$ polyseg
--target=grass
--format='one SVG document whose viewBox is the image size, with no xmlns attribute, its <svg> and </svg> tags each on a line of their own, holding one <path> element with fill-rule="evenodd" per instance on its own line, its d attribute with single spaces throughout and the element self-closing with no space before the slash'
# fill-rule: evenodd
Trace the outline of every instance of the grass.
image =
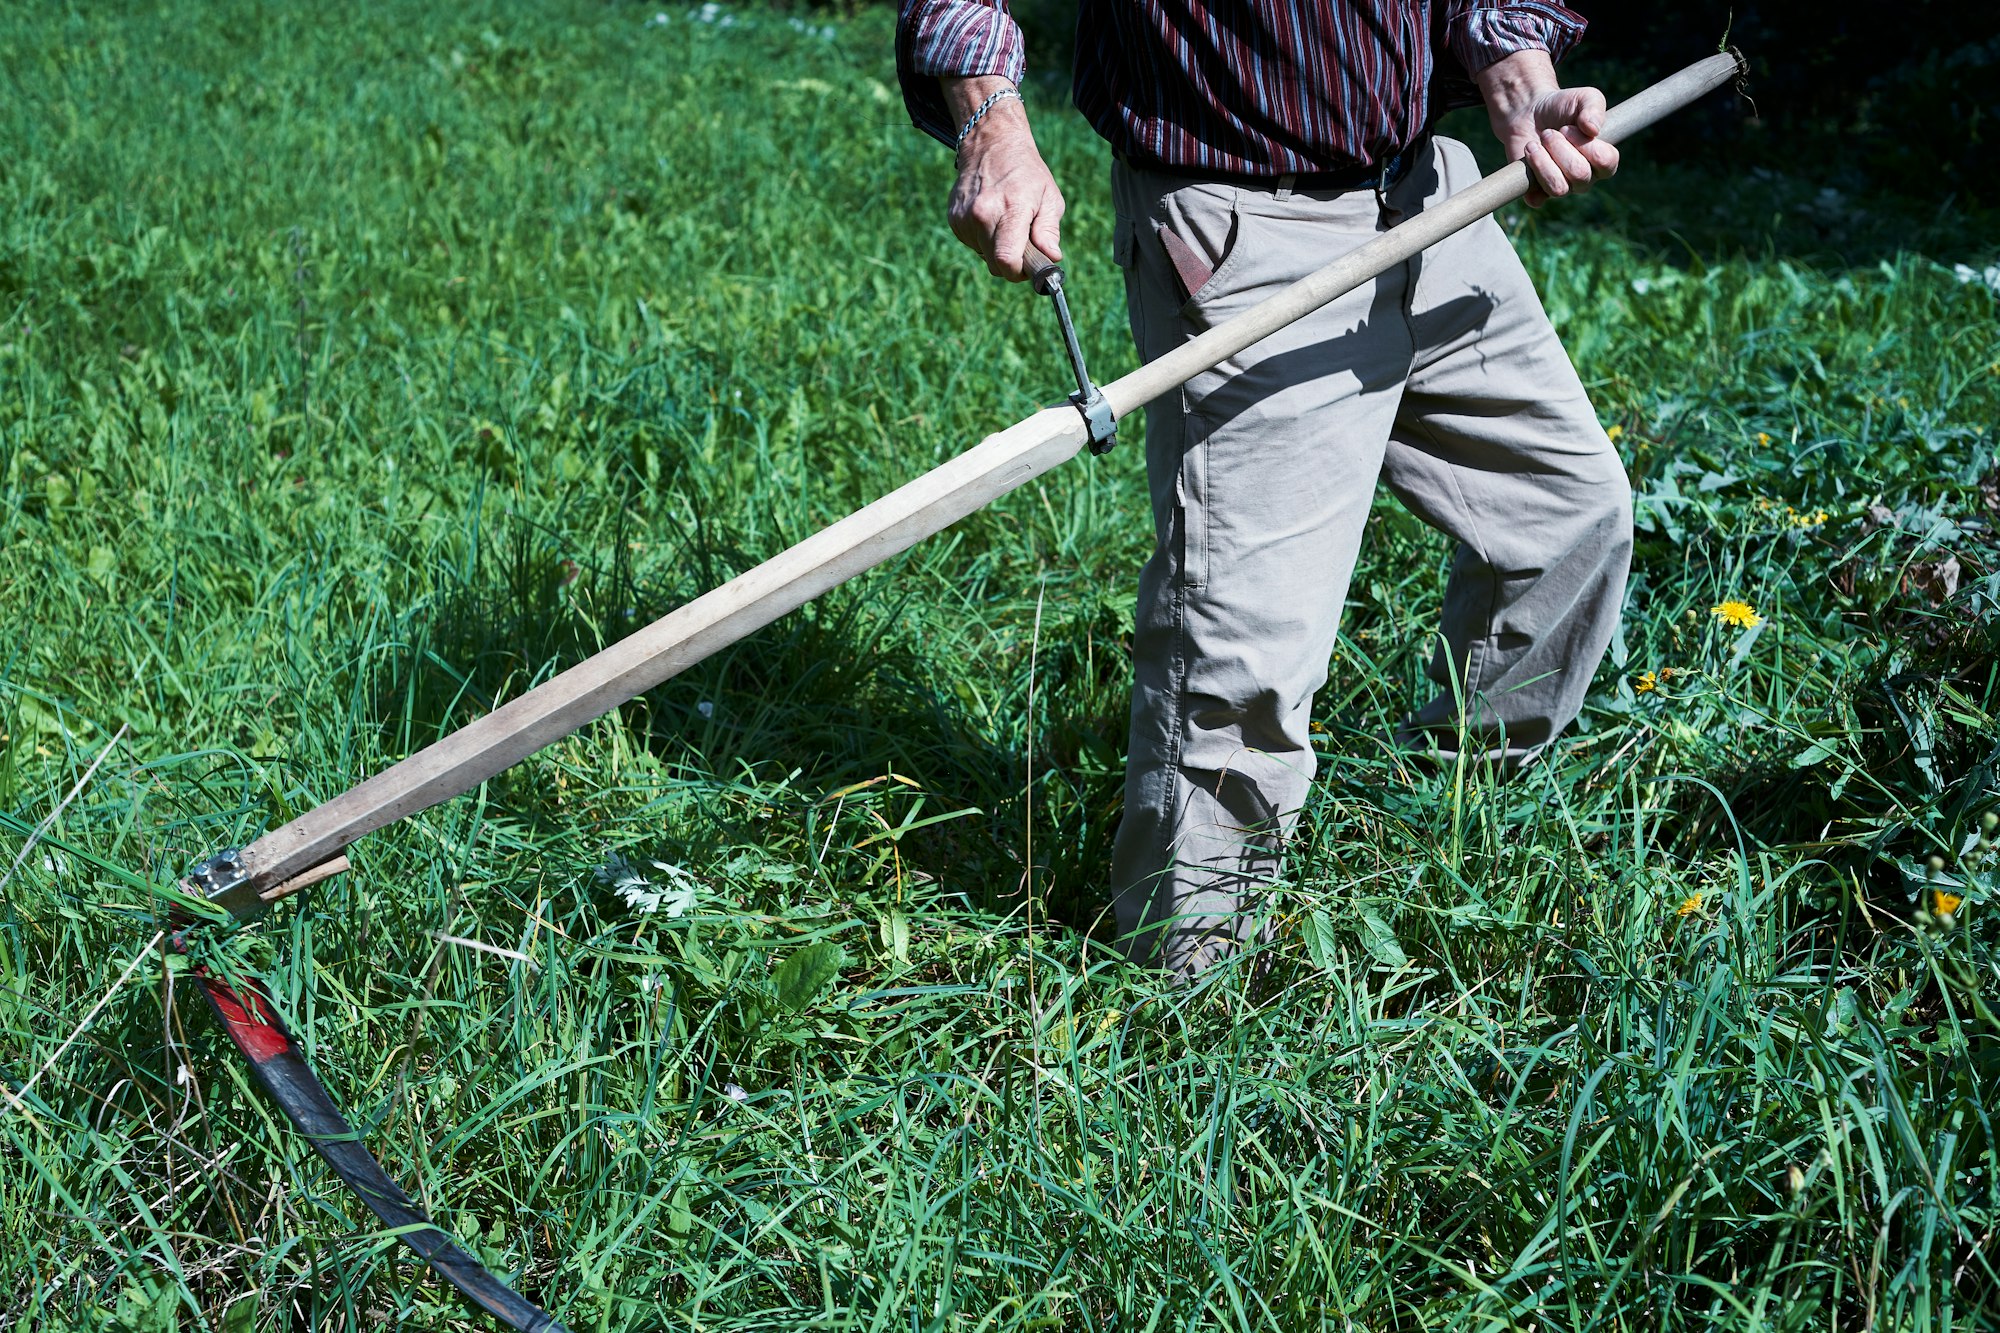
<svg viewBox="0 0 2000 1333">
<path fill-rule="evenodd" d="M 1953 270 L 2000 259 L 1978 221 L 1823 198 L 1811 170 L 1738 177 L 1649 163 L 1636 145 L 1620 180 L 1585 203 L 1510 223 L 1641 494 L 1638 570 L 1622 634 L 1575 735 L 1519 782 L 1412 771 L 1368 741 L 1416 697 L 1448 551 L 1384 499 L 1319 718 L 1326 760 L 1266 954 L 1179 992 L 1107 953 L 1102 882 L 1120 794 L 1129 594 L 1148 541 L 1138 448 L 1069 466 L 460 799 L 364 841 L 353 871 L 210 952 L 264 975 L 373 1149 L 437 1216 L 574 1329 L 1969 1329 L 1996 1327 L 1997 876 L 1984 816 L 2000 797 L 1999 341 L 1993 292 Z M 308 7 L 228 0 L 192 9 L 23 7 L 0 19 L 0 608 L 0 1133 L 0 1325 L 24 1329 L 482 1328 L 360 1211 L 262 1101 L 153 939 L 157 889 L 197 857 L 283 820 L 1060 394 L 1063 366 L 1047 311 L 985 277 L 942 227 L 947 157 L 908 128 L 892 90 L 887 19 L 600 4 Z M 1047 89 L 1036 104 L 1071 209 L 1072 301 L 1100 375 L 1129 366 L 1098 145 Z M 1709 612 L 1733 597 L 1764 617 L 1743 631 Z"/>
</svg>

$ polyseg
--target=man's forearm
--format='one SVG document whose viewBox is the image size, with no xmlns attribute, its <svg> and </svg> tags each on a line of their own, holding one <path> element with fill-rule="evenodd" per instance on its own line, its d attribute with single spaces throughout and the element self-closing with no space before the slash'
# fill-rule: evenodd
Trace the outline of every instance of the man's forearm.
<svg viewBox="0 0 2000 1333">
<path fill-rule="evenodd" d="M 1538 98 L 1561 87 L 1552 60 L 1547 51 L 1528 49 L 1512 53 L 1476 71 L 1473 77 L 1495 124 L 1513 120 L 1528 110 Z"/>
<path fill-rule="evenodd" d="M 899 0 L 896 30 L 896 58 L 898 79 L 913 122 L 949 146 L 967 114 L 947 104 L 944 85 L 947 80 L 974 76 L 998 76 L 1017 83 L 1025 76 L 1025 52 L 1021 33 L 1008 11 L 1006 0 Z"/>
<path fill-rule="evenodd" d="M 988 74 L 968 76 L 940 76 L 939 85 L 945 102 L 957 127 L 963 127 L 978 107 L 996 92 L 1015 87 L 1014 82 L 1001 75 Z M 993 105 L 974 132 L 974 136 L 997 130 L 995 137 L 1011 137 L 1029 132 L 1025 106 L 1018 98 L 1006 98 Z"/>
</svg>

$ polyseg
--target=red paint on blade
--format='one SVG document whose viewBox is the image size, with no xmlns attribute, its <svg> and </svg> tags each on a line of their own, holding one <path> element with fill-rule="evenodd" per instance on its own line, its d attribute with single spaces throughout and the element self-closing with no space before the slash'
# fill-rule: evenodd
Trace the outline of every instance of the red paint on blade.
<svg viewBox="0 0 2000 1333">
<path fill-rule="evenodd" d="M 201 982 L 208 991 L 231 1036 L 250 1059 L 261 1064 L 285 1052 L 290 1044 L 267 1000 L 256 991 L 241 992 L 206 973 L 200 975 Z"/>
</svg>

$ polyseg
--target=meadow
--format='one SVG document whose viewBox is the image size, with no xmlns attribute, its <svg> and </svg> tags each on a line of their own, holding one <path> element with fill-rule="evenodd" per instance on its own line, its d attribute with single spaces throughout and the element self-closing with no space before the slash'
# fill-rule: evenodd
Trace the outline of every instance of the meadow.
<svg viewBox="0 0 2000 1333">
<path fill-rule="evenodd" d="M 1415 767 L 1373 740 L 1417 697 L 1449 550 L 1383 497 L 1318 718 L 1322 771 L 1264 950 L 1178 990 L 1112 953 L 1103 884 L 1120 801 L 1130 599 L 1150 538 L 1136 421 L 1106 459 L 1080 459 L 457 800 L 358 843 L 352 871 L 197 954 L 261 974 L 372 1149 L 443 1225 L 574 1330 L 1950 1330 L 2000 1327 L 1994 1114 L 2000 1109 L 2000 534 L 2000 253 L 1993 228 L 1939 200 L 1879 198 L 1818 170 L 1652 161 L 1637 142 L 1617 182 L 1508 224 L 1635 480 L 1641 541 L 1625 623 L 1577 730 L 1517 781 Z M 252 838 L 1064 393 L 1064 365 L 1046 303 L 991 279 L 943 226 L 950 155 L 909 127 L 894 88 L 889 16 L 680 3 L 14 6 L 0 18 L 0 1169 L 0 1327 L 25 1330 L 489 1328 L 374 1223 L 260 1096 L 159 938 L 160 889 L 202 854 Z M 1108 157 L 1052 81 L 1029 92 L 1070 211 L 1071 300 L 1101 378 L 1133 362 L 1109 240 Z"/>
</svg>

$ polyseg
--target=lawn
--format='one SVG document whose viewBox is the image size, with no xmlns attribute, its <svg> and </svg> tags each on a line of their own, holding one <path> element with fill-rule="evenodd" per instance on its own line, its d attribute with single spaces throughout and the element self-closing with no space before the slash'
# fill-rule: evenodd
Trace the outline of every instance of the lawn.
<svg viewBox="0 0 2000 1333">
<path fill-rule="evenodd" d="M 371 1148 L 444 1225 L 573 1329 L 1967 1329 L 2000 1327 L 1994 1110 L 2000 1105 L 2000 471 L 2000 255 L 1991 226 L 1930 201 L 1877 197 L 1819 171 L 1651 161 L 1640 142 L 1611 186 L 1508 224 L 1634 476 L 1641 535 L 1627 615 L 1577 731 L 1516 782 L 1412 767 L 1371 740 L 1417 697 L 1449 550 L 1382 498 L 1319 719 L 1323 767 L 1265 952 L 1178 990 L 1111 953 L 1103 886 L 1120 797 L 1130 599 L 1150 538 L 1136 421 L 1108 458 L 1078 460 L 462 797 L 358 843 L 352 871 L 197 955 L 261 974 Z M 1064 393 L 1065 368 L 1046 303 L 991 279 L 943 226 L 950 155 L 909 127 L 894 88 L 888 16 L 682 4 L 219 1 L 201 6 L 10 7 L 0 26 L 0 1327 L 145 1331 L 491 1327 L 385 1235 L 275 1114 L 158 940 L 159 890 L 201 855 L 254 837 Z M 1131 367 L 1100 145 L 1051 83 L 1030 93 L 1070 210 L 1071 300 L 1101 378 Z"/>
</svg>

